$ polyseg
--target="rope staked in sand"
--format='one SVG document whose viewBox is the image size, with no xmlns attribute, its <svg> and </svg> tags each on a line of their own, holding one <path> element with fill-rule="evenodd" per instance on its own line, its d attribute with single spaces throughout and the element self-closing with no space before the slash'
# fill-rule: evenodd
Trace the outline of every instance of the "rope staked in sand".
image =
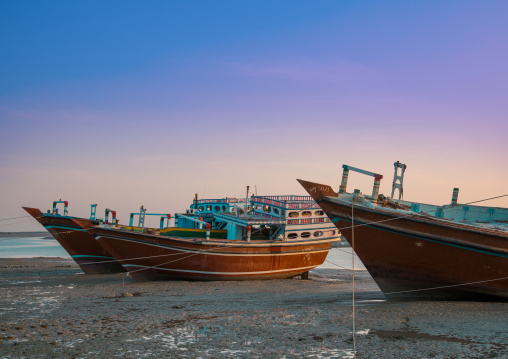
<svg viewBox="0 0 508 359">
<path fill-rule="evenodd" d="M 353 280 L 352 281 L 353 290 L 352 297 L 352 308 L 353 330 L 353 358 L 356 358 L 356 339 L 355 332 L 356 328 L 355 317 L 355 276 L 354 255 L 355 251 L 354 250 L 354 238 L 355 240 L 354 231 L 354 202 L 352 199 L 351 204 L 351 210 L 352 232 L 352 276 Z"/>
<path fill-rule="evenodd" d="M 175 262 L 181 260 L 186 259 L 193 256 L 200 254 L 201 253 L 195 253 L 188 256 L 171 261 L 166 262 L 158 265 L 154 265 L 153 267 L 158 267 L 167 264 Z M 129 274 L 145 270 L 149 269 L 153 268 L 152 267 L 150 268 L 142 268 L 140 269 L 127 272 L 126 276 L 130 275 Z M 208 251 L 203 251 L 206 252 Z"/>
<path fill-rule="evenodd" d="M 421 291 L 450 288 L 451 287 L 465 286 L 473 284 L 477 284 L 495 281 L 508 279 L 508 277 L 500 277 L 502 278 L 497 278 L 481 281 L 444 286 L 428 288 L 413 290 L 394 292 L 386 293 L 387 294 L 397 294 L 410 292 Z M 178 254 L 168 254 L 164 255 L 134 258 L 125 259 L 125 261 L 129 260 L 144 259 L 151 258 L 169 256 L 176 255 Z M 337 267 L 342 269 L 354 271 L 354 269 L 344 267 L 337 264 L 328 260 L 325 261 Z M 224 246 L 222 245 L 217 245 L 212 249 L 199 251 L 201 252 L 209 252 Z M 104 261 L 101 263 L 115 262 L 119 262 L 116 260 L 109 261 Z M 96 264 L 92 262 L 87 263 L 83 263 L 80 265 Z M 58 232 L 60 233 L 67 233 L 74 232 L 71 230 L 69 231 Z M 340 249 L 336 250 L 342 251 L 349 254 L 348 252 Z M 352 228 L 360 226 L 358 225 L 352 226 Z M 25 221 L 15 222 L 17 223 L 26 222 Z M 354 264 L 354 255 L 353 257 L 353 266 Z M 169 262 L 163 263 L 164 264 L 171 263 Z M 352 252 L 354 254 L 354 247 Z M 330 269 L 336 269 L 334 268 L 327 268 Z M 183 260 L 188 257 L 184 257 Z M 497 196 L 493 198 L 498 198 Z"/>
<path fill-rule="evenodd" d="M 342 266 L 328 260 L 325 260 L 325 262 L 327 262 L 339 268 L 335 268 L 327 267 L 329 269 L 343 269 L 352 271 L 353 269 L 345 267 Z M 322 267 L 321 265 L 320 267 Z"/>
<path fill-rule="evenodd" d="M 392 294 L 407 293 L 411 292 L 428 291 L 438 289 L 442 289 L 454 287 L 465 286 L 473 284 L 478 284 L 495 281 L 508 279 L 508 277 L 502 277 L 504 278 L 499 278 L 487 280 L 473 282 L 458 284 L 453 285 L 443 286 L 428 288 L 409 290 L 405 291 L 401 291 L 386 293 L 387 294 Z"/>
<path fill-rule="evenodd" d="M 412 290 L 394 292 L 386 293 L 387 294 L 397 294 L 413 292 L 422 291 L 428 291 L 432 290 L 449 288 L 454 287 L 465 286 L 473 284 L 477 284 L 495 281 L 508 279 L 508 277 L 499 278 L 493 279 L 474 282 L 466 283 L 444 286 Z M 416 213 L 413 212 L 407 215 L 397 217 L 379 221 L 375 221 L 364 224 L 358 225 L 354 225 L 353 214 L 353 201 L 351 201 L 352 211 L 352 223 L 351 227 L 345 227 L 341 229 L 351 228 L 352 232 L 352 252 L 354 255 L 354 228 L 356 227 L 367 226 L 371 224 L 395 220 L 412 216 Z M 474 201 L 459 205 L 459 206 L 463 206 L 495 199 L 506 197 L 508 196 L 508 194 L 506 194 L 475 201 Z M 354 258 L 353 254 L 353 322 L 354 320 Z M 448 206 L 443 206 L 444 210 L 452 208 L 456 208 L 457 206 L 446 205 Z M 433 211 L 424 212 L 418 213 L 418 215 L 422 214 L 427 214 Z M 355 339 L 353 336 L 353 342 L 355 346 Z M 356 358 L 356 351 L 353 352 Z M 329 261 L 329 263 L 335 264 Z M 354 329 L 353 334 L 354 336 Z"/>
<path fill-rule="evenodd" d="M 356 225 L 355 226 L 353 222 L 351 227 L 345 227 L 342 229 L 346 229 L 356 227 L 364 226 L 372 224 L 384 222 L 412 216 L 415 214 L 428 214 L 433 211 L 429 211 L 427 212 L 422 212 L 418 213 L 412 212 L 411 214 L 393 218 L 385 220 L 370 222 L 366 224 Z M 452 208 L 456 208 L 459 206 L 463 206 L 467 205 L 486 201 L 500 198 L 507 197 L 508 193 L 504 195 L 501 195 L 480 200 L 470 202 L 456 206 L 447 205 L 442 207 L 444 210 Z M 24 222 L 30 220 L 31 218 L 21 221 L 0 225 L 2 227 L 10 225 Z M 0 219 L 0 221 L 21 218 L 30 217 L 32 216 L 25 216 L 21 217 L 17 217 L 4 219 Z M 294 210 L 298 212 L 308 208 L 304 208 L 299 210 Z M 65 233 L 64 231 L 59 233 Z M 70 232 L 72 231 L 67 231 Z"/>
<path fill-rule="evenodd" d="M 369 223 L 358 225 L 354 225 L 353 215 L 354 213 L 352 202 L 352 227 L 345 227 L 342 229 L 348 228 L 352 228 L 352 241 L 353 247 L 352 253 L 353 269 L 340 266 L 328 260 L 325 261 L 340 268 L 353 271 L 353 318 L 354 316 L 354 270 L 355 272 L 354 263 L 354 228 L 387 221 L 408 217 L 413 215 L 415 213 L 385 220 L 369 222 Z M 386 293 L 389 294 L 395 294 L 419 291 L 442 289 L 453 287 L 464 286 L 472 284 L 476 284 L 495 281 L 508 279 L 508 277 L 504 277 L 487 280 L 467 283 L 445 286 L 404 291 Z M 460 205 L 462 206 L 477 203 L 508 196 L 507 194 L 479 200 Z M 125 261 L 128 260 L 143 259 L 175 255 L 177 254 L 166 254 L 168 255 L 163 255 L 144 257 L 125 259 Z M 0 226 L 1 227 L 24 222 L 30 220 L 31 218 L 29 219 L 12 223 L 5 224 Z M 200 251 L 200 253 L 211 251 L 219 247 L 223 247 L 221 245 L 217 245 L 214 249 Z M 70 230 L 68 231 L 58 232 L 61 233 L 69 233 L 74 231 Z M 447 209 L 456 207 L 443 206 L 445 210 Z M 118 260 L 113 260 L 111 261 L 105 261 L 102 263 L 115 262 Z M 89 263 L 82 263 L 82 265 L 95 264 L 91 262 Z M 11 219 L 24 218 L 24 217 L 9 218 Z M 159 265 L 167 264 L 173 262 L 173 261 L 165 263 Z M 355 339 L 353 336 L 353 342 L 355 346 Z M 190 256 L 182 258 L 174 261 L 187 258 Z M 347 252 L 340 249 L 337 250 Z M 198 253 L 190 255 L 197 255 Z M 426 213 L 425 211 L 420 213 Z"/>
<path fill-rule="evenodd" d="M 501 278 L 490 279 L 481 281 L 471 282 L 459 284 L 444 286 L 428 288 L 419 289 L 403 291 L 394 292 L 386 293 L 387 294 L 395 294 L 411 292 L 422 291 L 439 289 L 443 289 L 453 287 L 464 286 L 489 282 L 508 279 L 508 277 L 499 277 Z M 327 262 L 339 268 L 337 268 L 321 266 L 320 267 L 328 269 L 333 269 L 337 270 L 341 269 L 350 270 L 352 271 L 353 269 L 341 266 L 328 260 L 324 260 Z"/>
</svg>

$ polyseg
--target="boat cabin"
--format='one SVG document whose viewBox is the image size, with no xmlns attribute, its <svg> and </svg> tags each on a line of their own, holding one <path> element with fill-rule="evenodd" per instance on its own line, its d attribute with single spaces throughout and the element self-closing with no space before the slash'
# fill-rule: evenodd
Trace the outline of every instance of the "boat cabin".
<svg viewBox="0 0 508 359">
<path fill-rule="evenodd" d="M 315 201 L 309 196 L 284 195 L 286 196 L 251 196 L 248 202 L 244 199 L 229 198 L 219 199 L 204 199 L 194 201 L 186 215 L 175 214 L 176 227 L 196 228 L 200 227 L 199 223 L 189 221 L 188 215 L 200 218 L 205 222 L 210 223 L 213 230 L 227 230 L 227 239 L 237 240 L 241 239 L 276 240 L 286 241 L 317 240 L 336 238 L 340 238 L 340 233 Z"/>
</svg>

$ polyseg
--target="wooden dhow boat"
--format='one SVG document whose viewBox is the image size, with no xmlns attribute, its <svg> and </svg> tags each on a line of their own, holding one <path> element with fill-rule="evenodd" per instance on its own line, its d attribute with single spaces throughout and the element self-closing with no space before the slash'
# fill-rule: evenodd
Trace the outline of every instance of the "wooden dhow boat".
<svg viewBox="0 0 508 359">
<path fill-rule="evenodd" d="M 68 201 L 53 201 L 53 208 L 51 212 L 45 213 L 36 208 L 22 207 L 41 224 L 42 224 L 67 252 L 83 271 L 86 274 L 117 273 L 126 271 L 105 248 L 100 244 L 85 230 L 78 226 L 73 221 L 76 217 L 68 216 Z M 95 218 L 95 213 L 96 205 L 92 205 L 91 223 L 99 223 Z M 64 204 L 63 216 L 59 214 L 57 204 L 61 203 Z M 115 212 L 107 209 L 106 214 L 110 212 L 115 220 Z"/>
<path fill-rule="evenodd" d="M 384 294 L 389 298 L 444 298 L 477 299 L 508 298 L 508 209 L 457 204 L 458 189 L 454 190 L 451 205 L 437 206 L 400 200 L 403 175 L 406 166 L 396 162 L 393 193 L 399 188 L 399 201 L 378 194 L 381 175 L 344 165 L 343 180 L 338 194 L 330 186 L 301 180 L 297 180 L 321 207 L 350 244 Z M 363 195 L 357 190 L 353 193 L 346 193 L 347 176 L 350 170 L 373 176 L 375 180 L 372 196 Z M 402 169 L 402 175 L 397 174 L 397 169 Z"/>
<path fill-rule="evenodd" d="M 207 200 L 196 201 L 193 207 L 184 214 L 175 214 L 176 227 L 153 230 L 144 229 L 141 225 L 136 228 L 125 228 L 106 225 L 97 225 L 90 220 L 74 219 L 73 221 L 91 235 L 116 258 L 135 280 L 171 280 L 175 279 L 192 280 L 251 280 L 287 278 L 299 275 L 306 276 L 309 270 L 322 264 L 334 242 L 340 241 L 340 234 L 310 196 L 273 196 L 252 198 L 250 202 L 233 199 Z M 302 216 L 305 211 L 304 223 L 287 221 L 295 220 L 297 216 Z M 140 212 L 143 217 L 143 207 Z"/>
</svg>

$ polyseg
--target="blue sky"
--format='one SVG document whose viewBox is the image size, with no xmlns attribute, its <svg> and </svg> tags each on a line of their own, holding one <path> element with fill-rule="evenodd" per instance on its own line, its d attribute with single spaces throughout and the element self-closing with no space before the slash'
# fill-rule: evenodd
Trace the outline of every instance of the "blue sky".
<svg viewBox="0 0 508 359">
<path fill-rule="evenodd" d="M 264 194 L 302 193 L 295 177 L 338 185 L 342 162 L 386 175 L 381 191 L 389 193 L 393 161 L 400 160 L 408 165 L 405 194 L 410 199 L 440 203 L 450 201 L 452 187 L 459 186 L 464 200 L 474 200 L 505 192 L 508 120 L 508 40 L 507 3 L 503 1 L 451 1 L 429 2 L 391 1 L 288 1 L 272 2 L 204 1 L 180 2 L 160 1 L 74 2 L 0 1 L 0 142 L 0 185 L 7 190 L 1 196 L 0 218 L 19 213 L 21 205 L 47 207 L 57 197 L 70 199 L 76 215 L 85 215 L 91 202 L 117 208 L 121 219 L 144 204 L 155 212 L 183 211 L 195 192 L 217 197 L 234 196 L 248 185 L 257 184 Z M 363 191 L 369 193 L 370 180 L 356 178 Z M 494 204 L 508 206 L 505 200 Z"/>
</svg>

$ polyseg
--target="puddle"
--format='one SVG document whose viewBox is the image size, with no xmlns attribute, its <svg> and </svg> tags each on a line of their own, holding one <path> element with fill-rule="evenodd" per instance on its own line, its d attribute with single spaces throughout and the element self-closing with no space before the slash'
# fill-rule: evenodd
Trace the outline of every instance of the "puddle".
<svg viewBox="0 0 508 359">
<path fill-rule="evenodd" d="M 371 329 L 365 329 L 367 330 L 356 331 L 356 335 L 368 335 L 370 330 Z"/>
<path fill-rule="evenodd" d="M 64 345 L 70 348 L 74 348 L 76 344 L 79 344 L 84 342 L 84 340 L 82 339 L 77 339 L 75 340 L 67 343 Z"/>
<path fill-rule="evenodd" d="M 7 284 L 17 285 L 16 284 L 36 283 L 40 283 L 43 282 L 39 280 L 36 280 L 32 281 L 13 281 Z"/>
<path fill-rule="evenodd" d="M 18 296 L 6 295 L 2 298 L 3 310 L 0 307 L 0 315 L 13 314 L 19 317 L 18 319 L 30 319 L 44 316 L 59 308 L 63 299 L 61 296 L 41 296 L 44 294 L 49 294 L 49 292 L 37 293 L 38 289 L 33 290 L 27 290 Z"/>
<path fill-rule="evenodd" d="M 352 359 L 354 358 L 354 354 L 353 350 L 343 349 L 321 349 L 318 353 L 312 352 L 308 352 L 304 353 L 304 357 L 311 358 L 319 358 L 317 359 L 326 358 L 333 358 Z"/>
<path fill-rule="evenodd" d="M 455 343 L 459 343 L 467 345 L 475 344 L 486 345 L 491 345 L 494 347 L 502 349 L 506 348 L 506 344 L 502 343 L 490 342 L 479 342 L 468 339 L 464 339 L 443 335 L 435 335 L 424 333 L 414 330 L 406 329 L 408 330 L 396 330 L 392 331 L 386 330 L 371 330 L 369 334 L 377 336 L 384 339 L 398 340 L 409 339 L 413 339 L 435 341 L 441 341 Z"/>
</svg>

